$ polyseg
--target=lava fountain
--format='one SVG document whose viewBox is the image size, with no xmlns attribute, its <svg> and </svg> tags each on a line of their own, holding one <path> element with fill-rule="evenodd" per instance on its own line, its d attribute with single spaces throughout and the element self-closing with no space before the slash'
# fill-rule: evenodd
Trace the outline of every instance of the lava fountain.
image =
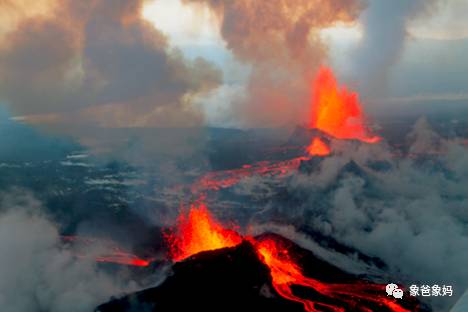
<svg viewBox="0 0 468 312">
<path fill-rule="evenodd" d="M 369 130 L 365 125 L 365 116 L 357 93 L 349 90 L 344 86 L 339 86 L 337 81 L 331 69 L 322 65 L 317 75 L 313 84 L 313 89 L 311 101 L 311 114 L 309 124 L 310 128 L 316 128 L 337 139 L 342 139 L 346 140 L 353 139 L 368 143 L 375 143 L 380 141 L 380 137 L 372 135 Z"/>
<path fill-rule="evenodd" d="M 310 128 L 317 129 L 324 133 L 329 137 L 341 140 L 358 140 L 367 143 L 378 143 L 381 138 L 372 134 L 365 124 L 366 119 L 357 93 L 350 91 L 344 86 L 339 86 L 337 81 L 331 69 L 322 65 L 314 81 L 311 102 L 311 114 L 309 122 Z M 215 191 L 235 185 L 243 178 L 257 174 L 259 175 L 282 176 L 298 168 L 301 162 L 315 156 L 324 157 L 332 153 L 330 146 L 320 136 L 315 136 L 309 145 L 305 147 L 307 155 L 288 160 L 277 162 L 262 161 L 236 169 L 225 170 L 208 173 L 195 182 L 192 187 L 192 193 L 199 194 L 209 190 Z"/>
<path fill-rule="evenodd" d="M 315 137 L 312 141 L 312 142 L 306 149 L 309 155 L 312 156 L 326 156 L 330 154 L 331 150 L 329 146 L 321 139 L 317 137 Z"/>
<path fill-rule="evenodd" d="M 194 203 L 191 207 L 187 215 L 182 213 L 178 218 L 175 230 L 165 235 L 169 245 L 169 252 L 173 260 L 179 261 L 187 258 L 194 254 L 204 251 L 214 250 L 223 248 L 236 246 L 242 242 L 242 237 L 236 232 L 232 230 L 226 229 L 222 226 L 213 218 L 204 204 L 200 203 L 197 207 Z"/>
<path fill-rule="evenodd" d="M 269 268 L 273 286 L 279 295 L 286 299 L 304 304 L 305 311 L 310 312 L 330 311 L 339 312 L 346 311 L 345 307 L 355 307 L 360 302 L 367 302 L 379 307 L 385 307 L 388 311 L 401 312 L 410 312 L 394 301 L 385 297 L 385 285 L 362 282 L 350 284 L 330 284 L 304 276 L 301 268 L 294 260 L 287 248 L 273 239 L 260 239 L 249 236 L 244 238 L 233 230 L 227 229 L 215 220 L 203 203 L 191 205 L 187 214 L 182 213 L 178 218 L 176 226 L 166 237 L 169 244 L 170 257 L 175 261 L 181 261 L 193 255 L 201 252 L 236 246 L 241 243 L 244 239 L 250 242 L 256 251 L 258 258 Z M 302 298 L 293 293 L 293 286 L 300 286 L 305 287 L 333 300 L 336 304 Z M 367 309 L 361 311 L 372 311 Z"/>
<path fill-rule="evenodd" d="M 286 299 L 301 303 L 307 312 L 333 311 L 337 312 L 346 311 L 350 307 L 354 308 L 359 307 L 359 311 L 381 310 L 399 312 L 410 312 L 393 300 L 385 297 L 385 286 L 362 281 L 341 284 L 327 283 L 304 275 L 301 266 L 295 261 L 287 248 L 274 239 L 266 239 L 250 237 L 243 237 L 235 231 L 224 227 L 211 215 L 203 203 L 192 204 L 188 212 L 180 214 L 175 227 L 165 236 L 169 246 L 169 254 L 173 261 L 181 261 L 197 253 L 236 246 L 246 239 L 253 246 L 259 259 L 270 271 L 272 285 L 278 294 Z M 365 117 L 357 93 L 348 91 L 346 87 L 339 86 L 330 68 L 322 67 L 319 71 L 314 83 L 314 88 L 311 102 L 312 108 L 310 127 L 321 131 L 332 138 L 342 140 L 357 140 L 367 143 L 377 143 L 381 138 L 373 135 L 365 125 Z M 327 156 L 333 151 L 321 137 L 315 136 L 306 148 L 308 155 L 281 162 L 261 162 L 236 169 L 209 173 L 196 182 L 192 187 L 192 193 L 197 194 L 209 190 L 218 190 L 235 184 L 243 177 L 255 174 L 279 176 L 299 167 L 301 161 L 316 156 Z M 319 295 L 318 299 L 303 298 L 292 292 L 295 286 L 304 287 Z M 374 307 L 369 309 L 366 305 Z"/>
</svg>

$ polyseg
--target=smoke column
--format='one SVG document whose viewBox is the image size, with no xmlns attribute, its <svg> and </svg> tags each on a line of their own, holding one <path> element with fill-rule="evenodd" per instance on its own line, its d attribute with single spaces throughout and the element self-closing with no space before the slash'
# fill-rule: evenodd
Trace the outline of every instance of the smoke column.
<svg viewBox="0 0 468 312">
<path fill-rule="evenodd" d="M 413 18 L 419 15 L 429 13 L 438 0 L 416 0 L 412 1 L 400 0 L 391 1 L 379 0 L 370 0 L 367 8 L 363 13 L 361 18 L 364 25 L 365 33 L 361 43 L 355 52 L 354 59 L 354 74 L 361 83 L 361 89 L 364 93 L 376 96 L 385 91 L 385 86 L 392 66 L 398 59 L 403 51 L 407 37 L 407 23 Z"/>
<path fill-rule="evenodd" d="M 246 98 L 232 103 L 233 117 L 246 127 L 266 127 L 292 125 L 305 121 L 310 82 L 319 66 L 327 59 L 327 48 L 320 38 L 319 32 L 322 28 L 332 26 L 338 22 L 349 23 L 356 21 L 363 7 L 361 2 L 356 0 L 336 1 L 304 0 L 290 1 L 286 0 L 272 1 L 226 0 L 219 1 L 211 0 L 185 0 L 185 2 L 205 3 L 219 16 L 221 32 L 229 50 L 243 63 L 251 65 L 252 71 L 246 88 L 247 92 Z"/>
</svg>

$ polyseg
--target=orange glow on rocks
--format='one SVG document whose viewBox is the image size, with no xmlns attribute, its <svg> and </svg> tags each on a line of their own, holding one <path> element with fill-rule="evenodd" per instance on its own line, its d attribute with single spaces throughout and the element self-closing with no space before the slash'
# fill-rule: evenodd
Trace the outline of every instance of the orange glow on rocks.
<svg viewBox="0 0 468 312">
<path fill-rule="evenodd" d="M 319 138 L 317 137 L 315 138 L 314 138 L 312 142 L 306 149 L 309 155 L 312 156 L 326 156 L 330 154 L 331 150 L 329 146 Z"/>
<path fill-rule="evenodd" d="M 300 298 L 294 295 L 291 288 L 292 285 L 302 285 L 311 287 L 322 292 L 326 290 L 320 282 L 304 277 L 298 265 L 291 260 L 288 250 L 279 246 L 273 239 L 267 239 L 262 241 L 255 241 L 254 244 L 261 260 L 269 267 L 273 285 L 277 292 L 283 297 L 290 300 L 302 303 L 306 311 L 310 312 L 317 311 L 314 302 Z M 345 311 L 340 308 L 336 308 L 332 306 L 325 305 L 333 311 Z"/>
<path fill-rule="evenodd" d="M 279 295 L 289 300 L 302 303 L 306 312 L 318 312 L 322 311 L 345 312 L 343 305 L 355 306 L 358 301 L 365 301 L 372 302 L 378 306 L 385 306 L 388 310 L 396 312 L 410 312 L 382 294 L 385 294 L 385 285 L 365 283 L 343 284 L 328 284 L 315 279 L 304 276 L 301 268 L 293 259 L 287 247 L 273 238 L 259 239 L 249 236 L 244 239 L 250 242 L 255 249 L 260 260 L 269 268 L 273 286 Z M 180 214 L 174 231 L 168 234 L 166 238 L 169 244 L 170 255 L 174 261 L 180 261 L 201 252 L 236 246 L 242 242 L 244 238 L 235 231 L 225 228 L 212 217 L 207 208 L 202 202 L 191 206 L 187 214 Z M 342 303 L 338 305 L 302 298 L 294 294 L 293 285 L 309 288 L 324 296 L 331 298 Z M 359 311 L 370 311 L 363 309 Z"/>
<path fill-rule="evenodd" d="M 150 265 L 153 259 L 143 259 L 129 252 L 123 250 L 114 242 L 85 237 L 75 236 L 62 236 L 63 243 L 64 242 L 77 245 L 82 247 L 74 250 L 74 254 L 77 258 L 84 259 L 88 259 L 93 258 L 96 262 L 103 263 L 107 263 L 131 266 L 146 267 Z M 97 254 L 86 254 L 86 250 L 90 250 L 93 245 L 100 246 L 101 251 Z"/>
<path fill-rule="evenodd" d="M 322 66 L 319 70 L 313 86 L 313 94 L 311 103 L 312 107 L 312 111 L 310 123 L 310 127 L 318 129 L 338 139 L 354 139 L 369 143 L 374 143 L 379 142 L 380 138 L 371 134 L 365 125 L 365 117 L 357 92 L 348 91 L 345 86 L 339 86 L 337 81 L 331 69 Z"/>
<path fill-rule="evenodd" d="M 244 178 L 256 175 L 265 176 L 284 176 L 300 167 L 301 161 L 306 160 L 306 157 L 297 157 L 295 158 L 277 162 L 267 161 L 263 161 L 252 164 L 244 165 L 242 168 L 209 172 L 194 182 L 191 188 L 192 194 L 202 194 L 208 191 L 216 191 L 233 186 L 238 183 Z"/>
<path fill-rule="evenodd" d="M 169 243 L 169 249 L 172 259 L 176 261 L 180 261 L 200 252 L 219 249 L 229 247 L 234 247 L 242 242 L 242 237 L 234 231 L 222 227 L 211 215 L 205 205 L 201 203 L 198 206 L 192 205 L 187 215 L 181 214 L 178 219 L 175 231 L 167 235 L 167 239 Z"/>
<path fill-rule="evenodd" d="M 269 267 L 273 285 L 276 291 L 284 298 L 303 304 L 306 312 L 318 312 L 326 310 L 336 312 L 346 312 L 345 308 L 321 302 L 305 299 L 298 296 L 293 293 L 292 286 L 295 285 L 306 287 L 314 290 L 322 295 L 335 299 L 351 306 L 359 300 L 372 302 L 378 306 L 384 306 L 391 311 L 398 312 L 410 312 L 393 301 L 381 295 L 385 289 L 383 285 L 362 283 L 348 284 L 327 284 L 315 279 L 304 276 L 301 268 L 292 258 L 287 248 L 283 246 L 275 240 L 270 239 L 257 240 L 253 239 L 249 239 L 256 249 L 260 259 L 265 265 Z"/>
<path fill-rule="evenodd" d="M 138 257 L 128 254 L 122 253 L 118 253 L 120 254 L 116 254 L 108 256 L 101 256 L 96 258 L 97 262 L 118 264 L 131 266 L 146 267 L 150 265 L 151 263 L 150 261 L 138 258 Z"/>
</svg>

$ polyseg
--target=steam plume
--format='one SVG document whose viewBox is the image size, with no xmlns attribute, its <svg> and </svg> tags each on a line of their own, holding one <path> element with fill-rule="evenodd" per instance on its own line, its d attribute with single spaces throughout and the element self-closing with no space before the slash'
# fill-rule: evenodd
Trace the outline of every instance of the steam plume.
<svg viewBox="0 0 468 312">
<path fill-rule="evenodd" d="M 98 303 L 109 299 L 111 295 L 118 294 L 127 291 L 134 290 L 135 286 L 118 276 L 114 276 L 98 271 L 94 261 L 77 260 L 70 251 L 61 247 L 57 226 L 48 219 L 41 211 L 41 204 L 27 193 L 16 191 L 9 194 L 1 194 L 0 215 L 0 273 L 2 277 L 0 281 L 0 304 L 5 312 L 31 312 L 48 311 L 55 312 L 66 311 L 83 312 L 92 311 Z"/>
<path fill-rule="evenodd" d="M 200 2 L 208 4 L 221 18 L 221 33 L 229 48 L 238 59 L 253 66 L 248 88 L 248 96 L 234 105 L 234 115 L 242 120 L 247 126 L 274 126 L 292 124 L 302 121 L 305 112 L 310 80 L 318 67 L 326 58 L 326 48 L 320 39 L 318 31 L 322 28 L 341 22 L 351 23 L 356 20 L 362 7 L 360 2 L 356 0 L 337 1 L 305 0 L 290 1 L 286 0 L 272 1 L 226 0 L 184 0 L 188 2 Z"/>
<path fill-rule="evenodd" d="M 77 124 L 79 128 L 85 124 L 110 127 L 181 126 L 198 126 L 203 120 L 202 114 L 190 104 L 193 98 L 216 87 L 220 80 L 220 72 L 204 60 L 188 62 L 176 51 L 171 51 L 164 36 L 141 18 L 140 13 L 142 1 L 107 0 L 89 1 L 49 1 L 35 5 L 37 14 L 28 13 L 29 7 L 19 2 L 3 1 L 0 6 L 8 18 L 4 22 L 4 32 L 0 33 L 2 44 L 0 51 L 0 88 L 1 98 L 15 115 L 26 115 L 25 120 L 33 122 L 64 124 Z"/>
<path fill-rule="evenodd" d="M 383 91 L 392 65 L 397 61 L 403 50 L 407 37 L 407 23 L 413 18 L 419 15 L 428 14 L 437 2 L 437 0 L 418 0 L 412 1 L 398 0 L 394 1 L 376 0 L 370 0 L 367 9 L 363 13 L 362 19 L 364 24 L 365 35 L 360 45 L 355 53 L 355 64 L 354 73 L 359 79 L 362 85 L 361 87 L 363 92 L 373 95 L 377 95 Z"/>
</svg>

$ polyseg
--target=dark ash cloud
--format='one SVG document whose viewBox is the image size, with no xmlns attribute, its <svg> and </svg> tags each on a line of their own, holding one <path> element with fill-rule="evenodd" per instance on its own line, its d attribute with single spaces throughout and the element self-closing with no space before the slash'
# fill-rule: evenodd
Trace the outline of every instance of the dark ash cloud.
<svg viewBox="0 0 468 312">
<path fill-rule="evenodd" d="M 29 16 L 25 15 L 15 21 L 17 26 L 3 34 L 0 52 L 0 91 L 2 99 L 15 115 L 26 115 L 28 121 L 84 126 L 137 127 L 197 126 L 203 122 L 203 114 L 191 104 L 194 97 L 214 89 L 221 81 L 221 74 L 214 66 L 203 60 L 186 61 L 178 51 L 171 50 L 165 37 L 149 23 L 143 20 L 140 13 L 142 1 L 119 1 L 100 0 L 82 2 L 62 1 L 48 8 L 49 15 Z M 18 5 L 17 10 L 26 9 Z"/>
</svg>

